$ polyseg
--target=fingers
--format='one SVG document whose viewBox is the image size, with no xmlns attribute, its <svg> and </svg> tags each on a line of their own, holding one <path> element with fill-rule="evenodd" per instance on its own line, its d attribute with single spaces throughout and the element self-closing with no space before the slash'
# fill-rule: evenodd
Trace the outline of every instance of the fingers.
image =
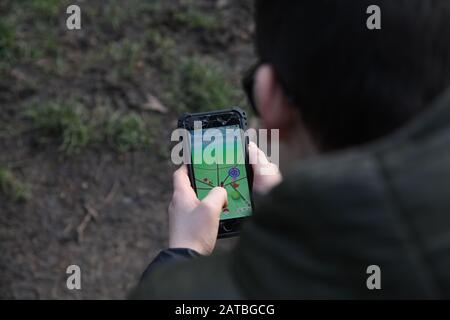
<svg viewBox="0 0 450 320">
<path fill-rule="evenodd" d="M 255 176 L 277 176 L 281 177 L 278 166 L 275 164 L 270 162 L 264 152 L 260 149 L 257 146 L 254 142 L 249 142 L 249 161 L 253 168 Z"/>
<path fill-rule="evenodd" d="M 258 148 L 254 142 L 250 141 L 248 145 L 249 159 L 250 164 L 252 164 L 252 165 L 257 163 L 258 149 Z"/>
<path fill-rule="evenodd" d="M 214 187 L 208 194 L 201 202 L 201 203 L 197 209 L 200 212 L 204 214 L 213 214 L 219 216 L 221 211 L 223 207 L 227 205 L 227 192 L 225 188 L 219 187 Z"/>
<path fill-rule="evenodd" d="M 254 166 L 261 165 L 265 165 L 269 163 L 270 163 L 265 154 L 262 150 L 260 150 L 254 142 L 249 142 L 248 148 L 249 152 L 249 162 Z"/>
<path fill-rule="evenodd" d="M 173 183 L 174 191 L 184 191 L 188 189 L 192 189 L 191 186 L 190 182 L 186 165 L 183 165 L 175 171 L 173 175 Z"/>
</svg>

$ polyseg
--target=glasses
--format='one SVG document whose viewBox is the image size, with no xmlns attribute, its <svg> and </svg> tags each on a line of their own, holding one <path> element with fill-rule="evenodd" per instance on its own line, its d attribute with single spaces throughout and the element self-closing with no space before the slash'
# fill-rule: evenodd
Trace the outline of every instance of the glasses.
<svg viewBox="0 0 450 320">
<path fill-rule="evenodd" d="M 259 67 L 265 62 L 259 61 L 249 68 L 244 74 L 242 81 L 242 85 L 245 93 L 248 99 L 250 105 L 254 111 L 255 115 L 259 115 L 259 113 L 255 102 L 254 93 L 255 74 Z M 289 102 L 294 105 L 298 105 L 295 96 L 291 94 L 287 87 L 280 77 L 277 78 L 280 83 Z"/>
<path fill-rule="evenodd" d="M 262 64 L 261 60 L 255 64 L 248 69 L 244 74 L 243 78 L 242 79 L 242 85 L 250 105 L 252 108 L 255 114 L 258 115 L 258 112 L 254 98 L 254 92 L 255 74 L 258 69 Z"/>
</svg>

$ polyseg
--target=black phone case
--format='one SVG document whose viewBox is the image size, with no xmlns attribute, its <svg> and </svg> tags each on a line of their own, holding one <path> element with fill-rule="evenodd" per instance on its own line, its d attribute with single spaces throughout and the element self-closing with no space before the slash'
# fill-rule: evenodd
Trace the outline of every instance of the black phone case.
<svg viewBox="0 0 450 320">
<path fill-rule="evenodd" d="M 240 121 L 240 125 L 243 130 L 247 129 L 248 125 L 246 112 L 239 107 L 231 107 L 233 108 L 207 112 L 191 113 L 185 113 L 179 118 L 178 123 L 178 128 L 186 128 L 186 120 L 192 117 L 212 116 L 217 115 L 225 114 L 233 112 L 239 115 Z M 242 222 L 247 218 L 241 218 L 237 219 L 228 219 L 233 220 L 234 224 L 233 230 L 227 232 L 224 224 L 232 222 L 225 220 L 221 220 L 219 226 L 218 238 L 227 238 L 236 236 L 240 234 L 240 229 Z M 250 197 L 252 209 L 252 213 L 254 210 L 254 204 L 252 195 L 253 173 L 252 167 L 249 165 L 248 154 L 248 137 L 246 137 L 245 142 L 245 163 L 247 176 L 249 181 Z M 197 193 L 196 189 L 193 171 L 191 164 L 187 164 L 188 172 L 191 185 Z"/>
</svg>

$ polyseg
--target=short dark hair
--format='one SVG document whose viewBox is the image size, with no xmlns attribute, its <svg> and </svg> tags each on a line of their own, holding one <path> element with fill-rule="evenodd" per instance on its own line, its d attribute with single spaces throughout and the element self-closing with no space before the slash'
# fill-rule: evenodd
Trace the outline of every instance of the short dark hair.
<svg viewBox="0 0 450 320">
<path fill-rule="evenodd" d="M 303 121 L 324 151 L 339 149 L 367 142 L 390 133 L 427 107 L 430 101 L 450 85 L 450 0 L 299 0 L 295 1 L 281 0 L 256 0 L 255 20 L 256 24 L 256 47 L 262 61 L 272 64 L 286 91 L 294 97 L 300 109 Z M 368 7 L 374 4 L 381 8 L 381 30 L 369 30 L 365 24 L 370 15 L 366 13 Z"/>
</svg>

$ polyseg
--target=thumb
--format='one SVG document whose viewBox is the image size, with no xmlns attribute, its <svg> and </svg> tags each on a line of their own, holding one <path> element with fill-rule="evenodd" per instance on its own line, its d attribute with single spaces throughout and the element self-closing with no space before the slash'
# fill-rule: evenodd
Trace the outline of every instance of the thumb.
<svg viewBox="0 0 450 320">
<path fill-rule="evenodd" d="M 250 164 L 255 165 L 257 164 L 258 150 L 258 148 L 256 144 L 252 141 L 250 141 L 248 145 L 248 150 L 249 160 Z"/>
<path fill-rule="evenodd" d="M 256 179 L 260 176 L 275 176 L 281 178 L 278 166 L 275 164 L 270 162 L 267 157 L 265 153 L 260 149 L 258 147 L 254 142 L 250 142 L 248 146 L 249 156 L 249 161 L 252 166 Z"/>
<path fill-rule="evenodd" d="M 258 168 L 265 165 L 270 164 L 270 163 L 265 154 L 262 150 L 258 148 L 258 147 L 255 143 L 251 141 L 248 145 L 249 157 L 249 161 L 252 166 Z"/>
<path fill-rule="evenodd" d="M 225 205 L 227 205 L 227 192 L 225 188 L 219 187 L 214 187 L 208 194 L 201 202 L 197 209 L 200 212 L 206 214 L 211 214 L 219 216 L 220 213 Z"/>
</svg>

